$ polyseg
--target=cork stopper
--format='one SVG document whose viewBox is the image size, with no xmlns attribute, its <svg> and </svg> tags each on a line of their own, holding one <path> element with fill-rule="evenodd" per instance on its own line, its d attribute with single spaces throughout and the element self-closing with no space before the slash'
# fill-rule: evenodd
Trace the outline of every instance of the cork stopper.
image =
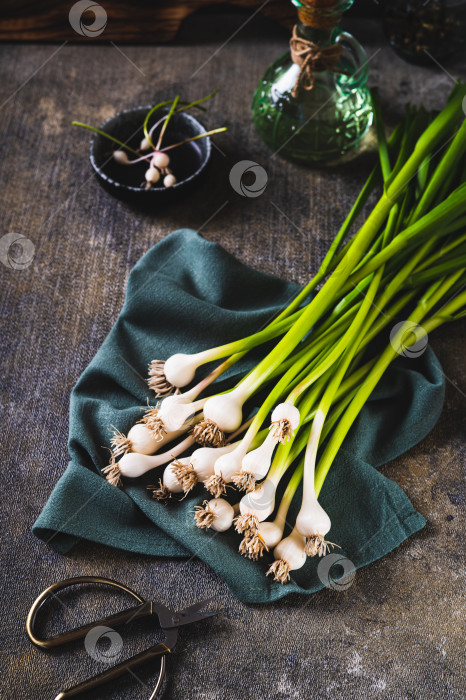
<svg viewBox="0 0 466 700">
<path fill-rule="evenodd" d="M 298 15 L 299 21 L 307 26 L 319 29 L 330 28 L 339 24 L 343 12 L 352 4 L 352 0 L 293 0 L 293 2 L 298 8 Z"/>
</svg>

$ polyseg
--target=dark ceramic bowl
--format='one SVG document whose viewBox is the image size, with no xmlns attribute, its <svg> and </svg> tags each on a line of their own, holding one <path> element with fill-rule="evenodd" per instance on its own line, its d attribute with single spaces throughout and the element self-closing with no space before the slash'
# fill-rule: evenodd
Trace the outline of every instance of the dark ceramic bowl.
<svg viewBox="0 0 466 700">
<path fill-rule="evenodd" d="M 211 142 L 209 136 L 178 147 L 168 152 L 170 159 L 170 168 L 177 179 L 177 183 L 168 189 L 162 183 L 163 178 L 149 189 L 145 189 L 145 173 L 148 167 L 147 161 L 130 166 L 117 163 L 111 155 L 119 146 L 96 132 L 91 139 L 90 150 L 90 159 L 92 166 L 105 189 L 118 198 L 145 204 L 158 204 L 175 199 L 186 193 L 200 181 L 205 172 L 211 157 Z M 99 128 L 138 151 L 144 135 L 142 125 L 151 106 L 142 106 L 120 112 L 103 123 Z M 206 132 L 204 126 L 188 113 L 182 112 L 172 114 L 161 147 L 165 147 L 183 140 Z M 168 108 L 160 108 L 151 118 L 148 125 L 149 128 L 160 119 L 167 114 Z M 153 140 L 156 139 L 162 125 L 154 131 Z M 133 160 L 137 157 L 128 152 L 129 159 Z"/>
</svg>

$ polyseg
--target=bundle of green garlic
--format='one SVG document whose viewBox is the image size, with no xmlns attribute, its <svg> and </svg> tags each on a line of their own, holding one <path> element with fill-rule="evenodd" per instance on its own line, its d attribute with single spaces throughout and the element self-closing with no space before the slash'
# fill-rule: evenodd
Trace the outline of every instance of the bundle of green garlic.
<svg viewBox="0 0 466 700">
<path fill-rule="evenodd" d="M 256 561 L 269 550 L 275 558 L 266 574 L 285 584 L 293 571 L 303 566 L 307 557 L 324 556 L 335 544 L 327 540 L 332 522 L 318 500 L 324 481 L 350 428 L 388 367 L 405 350 L 441 325 L 466 315 L 466 170 L 464 156 L 466 148 L 465 87 L 457 83 L 441 112 L 433 114 L 421 108 L 407 107 L 405 117 L 387 140 L 376 93 L 374 100 L 379 160 L 334 240 L 316 275 L 268 326 L 247 337 L 193 354 L 180 353 L 150 363 L 148 385 L 159 399 L 125 435 L 116 430 L 111 440 L 112 460 L 103 473 L 116 486 L 163 466 L 158 486 L 150 486 L 150 496 L 175 506 L 178 498 L 200 486 L 206 489 L 194 511 L 193 526 L 224 532 L 233 526 L 240 535 L 239 553 Z M 252 349 L 272 342 L 272 349 L 228 391 L 217 394 L 215 381 Z M 379 200 L 356 231 L 355 222 L 371 194 L 380 190 Z M 302 501 L 295 523 L 287 520 L 291 501 L 302 485 Z M 277 488 L 282 480 L 288 481 L 280 503 L 276 503 Z M 264 400 L 250 411 L 259 389 Z M 201 371 L 209 364 L 210 373 Z"/>
</svg>

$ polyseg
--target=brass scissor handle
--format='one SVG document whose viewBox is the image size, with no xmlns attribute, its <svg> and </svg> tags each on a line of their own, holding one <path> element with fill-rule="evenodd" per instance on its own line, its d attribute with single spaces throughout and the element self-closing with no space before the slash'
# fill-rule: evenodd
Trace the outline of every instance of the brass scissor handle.
<svg viewBox="0 0 466 700">
<path fill-rule="evenodd" d="M 73 577 L 53 584 L 42 592 L 32 605 L 27 617 L 26 624 L 27 634 L 32 643 L 42 648 L 49 648 L 56 647 L 71 641 L 85 637 L 89 631 L 100 625 L 104 624 L 109 627 L 118 625 L 138 617 L 152 615 L 152 602 L 146 601 L 134 591 L 123 584 L 107 578 L 89 576 Z M 46 639 L 38 638 L 35 632 L 35 625 L 37 613 L 45 602 L 54 596 L 58 591 L 74 585 L 94 583 L 108 585 L 127 593 L 137 600 L 139 605 L 98 621 L 74 629 L 62 634 Z M 153 658 L 160 658 L 160 670 L 156 686 L 149 700 L 154 700 L 160 689 L 166 671 L 165 654 L 170 652 L 169 647 L 162 643 L 160 643 L 134 656 L 127 660 L 88 680 L 60 693 L 54 700 L 64 700 L 78 695 L 94 688 L 122 675 L 128 670 L 136 667 Z"/>
</svg>

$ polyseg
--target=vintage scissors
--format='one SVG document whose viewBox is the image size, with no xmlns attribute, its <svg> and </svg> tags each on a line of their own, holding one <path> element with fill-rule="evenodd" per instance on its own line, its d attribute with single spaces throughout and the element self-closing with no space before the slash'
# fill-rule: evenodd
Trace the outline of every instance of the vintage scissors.
<svg viewBox="0 0 466 700">
<path fill-rule="evenodd" d="M 117 678 L 147 662 L 154 659 L 160 659 L 160 669 L 157 683 L 149 700 L 155 699 L 161 687 L 165 674 L 165 655 L 173 650 L 178 637 L 178 628 L 218 614 L 218 612 L 202 612 L 201 609 L 208 601 L 199 602 L 179 612 L 173 612 L 159 602 L 146 601 L 134 591 L 122 584 L 106 578 L 86 576 L 67 579 L 52 585 L 43 591 L 35 601 L 29 611 L 26 623 L 26 630 L 30 641 L 39 647 L 48 649 L 55 648 L 72 641 L 80 639 L 89 639 L 88 635 L 93 634 L 97 628 L 115 633 L 113 628 L 136 619 L 152 616 L 156 617 L 165 636 L 164 640 L 97 675 L 59 693 L 54 700 L 68 700 Z M 56 596 L 57 592 L 71 586 L 79 584 L 102 584 L 111 586 L 127 593 L 138 601 L 138 605 L 110 616 L 47 639 L 42 639 L 36 636 L 35 627 L 37 613 L 46 601 Z"/>
</svg>

